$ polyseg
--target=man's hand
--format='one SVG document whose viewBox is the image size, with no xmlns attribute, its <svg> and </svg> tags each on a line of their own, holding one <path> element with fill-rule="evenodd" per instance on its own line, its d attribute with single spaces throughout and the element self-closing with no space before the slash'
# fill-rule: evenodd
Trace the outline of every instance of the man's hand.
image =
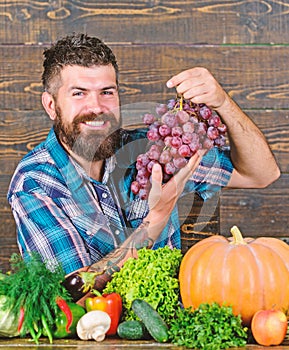
<svg viewBox="0 0 289 350">
<path fill-rule="evenodd" d="M 228 97 L 226 93 L 210 72 L 206 68 L 200 67 L 196 67 L 191 69 L 186 70 L 174 76 L 169 80 L 167 82 L 167 87 L 171 88 L 175 87 L 179 95 L 183 95 L 184 98 L 198 104 L 203 103 L 212 109 L 216 110 L 222 106 Z"/>
<path fill-rule="evenodd" d="M 194 155 L 189 159 L 188 164 L 177 173 L 166 183 L 162 185 L 162 170 L 159 164 L 154 165 L 152 172 L 152 186 L 149 195 L 148 199 L 149 207 L 149 213 L 146 220 L 150 222 L 150 227 L 153 225 L 159 225 L 161 224 L 164 228 L 173 209 L 179 197 L 182 192 L 187 181 L 192 175 L 195 170 L 199 164 L 203 154 L 204 153 L 200 152 Z"/>
</svg>

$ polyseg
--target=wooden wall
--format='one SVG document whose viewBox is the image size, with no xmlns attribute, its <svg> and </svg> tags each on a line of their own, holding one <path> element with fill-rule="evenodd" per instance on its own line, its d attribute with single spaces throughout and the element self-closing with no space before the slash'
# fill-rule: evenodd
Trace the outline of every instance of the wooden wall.
<svg viewBox="0 0 289 350">
<path fill-rule="evenodd" d="M 213 233 L 228 235 L 231 226 L 237 224 L 246 236 L 275 236 L 288 240 L 289 184 L 288 146 L 289 124 L 288 104 L 289 92 L 289 5 L 287 1 L 268 0 L 258 1 L 228 0 L 161 1 L 157 0 L 139 1 L 77 1 L 73 0 L 33 1 L 0 0 L 0 196 L 0 270 L 8 268 L 8 261 L 12 252 L 17 252 L 14 223 L 6 198 L 6 194 L 11 176 L 20 158 L 28 151 L 45 138 L 51 124 L 42 109 L 40 99 L 41 93 L 42 51 L 52 41 L 74 31 L 82 31 L 101 38 L 112 47 L 118 58 L 121 71 L 120 79 L 122 104 L 146 102 L 163 102 L 172 97 L 172 91 L 165 88 L 165 81 L 173 74 L 196 65 L 202 65 L 210 69 L 233 98 L 252 118 L 266 135 L 282 171 L 282 178 L 264 190 L 223 190 L 219 201 L 215 199 L 204 205 L 196 198 L 187 199 L 182 204 L 183 218 L 187 215 L 188 201 L 193 201 L 195 207 L 182 227 L 184 251 L 197 240 Z"/>
</svg>

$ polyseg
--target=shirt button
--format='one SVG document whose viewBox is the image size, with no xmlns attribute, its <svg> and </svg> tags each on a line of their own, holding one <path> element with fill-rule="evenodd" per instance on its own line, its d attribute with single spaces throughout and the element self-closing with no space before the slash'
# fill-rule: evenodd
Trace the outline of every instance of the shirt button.
<svg viewBox="0 0 289 350">
<path fill-rule="evenodd" d="M 115 230 L 115 234 L 118 235 L 120 234 L 120 231 L 119 230 Z"/>
<path fill-rule="evenodd" d="M 102 194 L 102 198 L 107 198 L 108 194 L 107 196 L 107 193 L 103 192 Z"/>
</svg>

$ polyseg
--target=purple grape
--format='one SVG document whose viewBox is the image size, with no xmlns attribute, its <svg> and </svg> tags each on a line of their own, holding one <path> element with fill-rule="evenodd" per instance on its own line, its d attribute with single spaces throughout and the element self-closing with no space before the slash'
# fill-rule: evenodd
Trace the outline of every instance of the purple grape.
<svg viewBox="0 0 289 350">
<path fill-rule="evenodd" d="M 140 185 L 139 182 L 135 180 L 135 182 L 134 180 L 131 184 L 131 190 L 134 194 L 138 194 L 140 189 Z"/>
<path fill-rule="evenodd" d="M 226 140 L 225 136 L 221 134 L 221 135 L 218 136 L 214 141 L 214 145 L 218 146 L 216 147 L 221 147 L 225 146 L 226 142 Z"/>
<path fill-rule="evenodd" d="M 207 128 L 208 128 L 206 124 L 207 123 L 201 122 L 200 121 L 197 125 L 196 129 L 196 133 L 199 135 L 206 135 L 207 133 Z"/>
<path fill-rule="evenodd" d="M 178 149 L 174 147 L 170 147 L 170 153 L 172 157 L 176 157 L 179 156 Z"/>
<path fill-rule="evenodd" d="M 218 129 L 220 133 L 225 134 L 227 131 L 227 126 L 224 124 L 220 124 L 222 125 L 218 126 Z"/>
<path fill-rule="evenodd" d="M 209 126 L 208 130 L 207 131 L 207 135 L 209 139 L 214 140 L 219 136 L 219 132 L 218 129 L 213 126 Z"/>
<path fill-rule="evenodd" d="M 190 147 L 187 145 L 183 144 L 183 145 L 179 147 L 178 152 L 180 156 L 185 157 L 190 157 L 192 152 L 191 151 Z"/>
<path fill-rule="evenodd" d="M 136 181 L 139 183 L 140 187 L 145 188 L 147 186 L 149 179 L 148 181 L 148 176 L 141 176 L 137 175 L 136 177 Z"/>
<path fill-rule="evenodd" d="M 188 144 L 192 142 L 194 133 L 186 132 L 182 135 L 182 141 L 184 144 Z"/>
<path fill-rule="evenodd" d="M 145 167 L 148 164 L 149 160 L 148 154 L 140 154 L 139 156 L 138 154 L 137 161 L 137 165 L 138 163 L 141 167 Z"/>
<path fill-rule="evenodd" d="M 172 163 L 174 162 L 169 162 L 170 163 L 166 163 L 164 166 L 164 172 L 167 174 L 172 175 L 176 172 L 176 168 L 174 164 Z"/>
<path fill-rule="evenodd" d="M 166 136 L 164 140 L 164 142 L 165 146 L 170 147 L 171 145 L 172 136 Z"/>
<path fill-rule="evenodd" d="M 185 123 L 182 127 L 184 132 L 187 133 L 187 132 L 189 133 L 193 133 L 195 130 L 195 124 L 189 121 Z"/>
<path fill-rule="evenodd" d="M 183 134 L 183 130 L 182 127 L 178 126 L 176 126 L 172 128 L 171 131 L 171 135 L 174 136 L 181 136 Z"/>
<path fill-rule="evenodd" d="M 151 160 L 148 164 L 147 166 L 147 170 L 148 170 L 150 174 L 152 171 L 152 167 L 153 169 L 154 164 L 158 164 L 159 163 L 155 160 Z"/>
<path fill-rule="evenodd" d="M 180 110 L 176 112 L 176 116 L 178 121 L 180 124 L 184 124 L 189 121 L 190 117 L 188 113 L 187 112 L 183 110 Z"/>
<path fill-rule="evenodd" d="M 177 119 L 175 115 L 175 114 L 170 111 L 166 113 L 161 117 L 162 124 L 163 123 L 167 125 L 171 128 L 174 128 L 172 127 L 177 126 Z"/>
<path fill-rule="evenodd" d="M 157 147 L 159 146 L 153 145 L 152 145 L 149 150 L 148 152 L 148 156 L 150 160 L 158 160 L 160 156 L 161 152 L 159 148 Z"/>
<path fill-rule="evenodd" d="M 160 153 L 159 162 L 161 164 L 165 164 L 171 161 L 172 158 L 171 154 L 169 150 L 163 150 L 161 154 Z"/>
<path fill-rule="evenodd" d="M 160 116 L 161 116 L 167 112 L 168 110 L 168 106 L 165 104 L 158 104 L 156 108 L 156 113 Z"/>
<path fill-rule="evenodd" d="M 187 163 L 188 162 L 186 158 L 179 156 L 180 157 L 176 157 L 173 159 L 173 163 L 176 168 L 179 169 L 183 168 Z"/>
<path fill-rule="evenodd" d="M 164 124 L 160 126 L 158 130 L 159 134 L 163 137 L 165 137 L 171 134 L 171 129 L 168 125 Z"/>
<path fill-rule="evenodd" d="M 148 197 L 149 190 L 145 188 L 140 188 L 139 192 L 138 193 L 139 198 L 142 200 L 146 200 Z"/>
<path fill-rule="evenodd" d="M 147 134 L 147 138 L 151 141 L 155 141 L 159 140 L 161 136 L 160 135 L 157 130 L 153 129 L 149 130 L 148 130 Z"/>
<path fill-rule="evenodd" d="M 147 115 L 146 113 L 143 117 L 143 122 L 148 125 L 149 125 L 153 124 L 156 120 L 156 117 L 152 114 L 147 113 Z"/>
<path fill-rule="evenodd" d="M 177 136 L 173 136 L 171 140 L 171 143 L 172 147 L 176 148 L 178 149 L 183 143 L 181 137 Z"/>
<path fill-rule="evenodd" d="M 153 164 L 161 164 L 163 173 L 163 183 L 167 182 L 176 172 L 187 164 L 189 158 L 200 149 L 208 150 L 215 146 L 222 147 L 226 144 L 226 139 L 225 135 L 227 131 L 226 125 L 222 123 L 221 119 L 217 113 L 204 104 L 195 104 L 188 100 L 183 100 L 181 104 L 179 99 L 171 99 L 167 105 L 159 103 L 156 107 L 156 113 L 157 117 L 151 113 L 144 114 L 143 119 L 148 128 L 147 137 L 150 142 L 147 151 L 137 157 L 136 164 L 137 174 L 135 180 L 131 185 L 131 192 L 143 199 L 147 199 L 149 191 L 151 187 L 151 175 Z"/>
<path fill-rule="evenodd" d="M 208 120 L 211 115 L 212 115 L 212 110 L 210 108 L 205 105 L 201 107 L 199 111 L 200 116 L 204 119 L 207 120 Z"/>
<path fill-rule="evenodd" d="M 137 176 L 143 176 L 148 177 L 149 175 L 149 173 L 146 167 L 143 167 L 139 169 L 137 173 Z"/>
<path fill-rule="evenodd" d="M 221 123 L 221 120 L 219 116 L 215 114 L 212 114 L 210 118 L 208 119 L 208 123 L 210 126 L 219 127 Z"/>
<path fill-rule="evenodd" d="M 214 146 L 214 142 L 213 140 L 206 137 L 203 140 L 202 145 L 204 149 L 208 149 L 208 150 L 212 148 Z"/>
</svg>

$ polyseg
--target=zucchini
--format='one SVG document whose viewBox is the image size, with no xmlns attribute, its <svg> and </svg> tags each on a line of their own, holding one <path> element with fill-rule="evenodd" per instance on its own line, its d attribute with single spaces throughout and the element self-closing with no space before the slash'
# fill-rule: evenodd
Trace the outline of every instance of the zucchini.
<svg viewBox="0 0 289 350">
<path fill-rule="evenodd" d="M 143 322 L 142 322 L 138 320 L 126 320 L 128 321 L 124 321 L 118 325 L 117 332 L 118 336 L 123 339 L 130 340 L 135 340 L 150 339 L 150 335 L 147 330 Z"/>
<path fill-rule="evenodd" d="M 159 314 L 149 303 L 144 300 L 139 299 L 135 299 L 132 303 L 132 309 L 139 318 L 144 324 L 149 333 L 155 341 L 162 343 L 167 342 L 169 337 L 168 332 L 168 326 Z"/>
</svg>

